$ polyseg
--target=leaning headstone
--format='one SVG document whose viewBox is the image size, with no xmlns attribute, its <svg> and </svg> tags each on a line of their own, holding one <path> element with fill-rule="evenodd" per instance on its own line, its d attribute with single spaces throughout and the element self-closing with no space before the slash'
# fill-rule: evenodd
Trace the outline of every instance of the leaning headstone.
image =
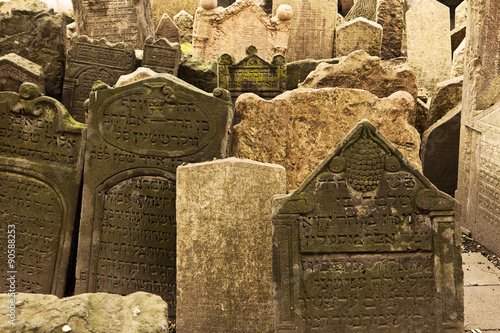
<svg viewBox="0 0 500 333">
<path fill-rule="evenodd" d="M 219 86 L 230 91 L 231 95 L 234 100 L 240 95 L 247 92 L 252 92 L 264 98 L 271 98 L 285 91 L 287 79 L 286 64 L 285 58 L 281 55 L 275 55 L 270 63 L 266 61 L 257 55 L 257 49 L 253 46 L 249 46 L 246 50 L 247 56 L 240 61 L 236 62 L 230 54 L 223 54 L 219 57 L 218 64 L 218 72 Z"/>
<path fill-rule="evenodd" d="M 373 56 L 380 57 L 381 53 L 382 32 L 383 30 L 382 26 L 376 22 L 370 21 L 362 17 L 358 17 L 337 27 L 336 30 L 335 44 L 336 50 L 336 57 L 346 56 L 351 53 L 357 50 L 363 50 Z"/>
<path fill-rule="evenodd" d="M 427 128 L 431 126 L 452 109 L 462 102 L 462 96 L 463 76 L 459 76 L 436 84 L 436 87 L 433 93 L 432 99 L 430 100 L 428 117 L 427 122 Z"/>
<path fill-rule="evenodd" d="M 45 92 L 46 95 L 60 100 L 61 96 L 64 76 L 64 71 L 66 52 L 66 22 L 61 14 L 57 14 L 52 11 L 39 11 L 15 10 L 10 14 L 0 14 L 0 56 L 11 53 L 15 53 L 22 57 L 31 61 L 42 67 Z"/>
<path fill-rule="evenodd" d="M 246 56 L 243 47 L 254 44 L 259 53 L 265 60 L 270 61 L 275 54 L 281 54 L 286 56 L 288 41 L 288 34 L 293 13 L 291 7 L 287 5 L 280 6 L 275 17 L 269 18 L 256 3 L 254 0 L 241 0 L 222 10 L 216 7 L 216 0 L 201 1 L 201 6 L 196 10 L 193 35 L 193 56 L 201 58 L 206 61 L 217 61 L 219 54 L 228 53 L 240 60 Z"/>
<path fill-rule="evenodd" d="M 0 57 L 0 91 L 9 91 L 18 92 L 22 83 L 27 82 L 36 84 L 40 89 L 41 93 L 44 93 L 44 84 L 42 74 L 42 67 L 14 53 L 11 53 Z"/>
<path fill-rule="evenodd" d="M 96 1 L 74 0 L 73 3 L 75 22 L 77 23 L 77 30 L 79 35 L 86 35 L 92 38 L 105 38 L 109 41 L 114 43 L 119 42 L 131 43 L 137 49 L 141 49 L 146 38 L 154 34 L 154 28 L 150 1 L 146 0 L 130 1 L 116 1 L 108 0 Z"/>
<path fill-rule="evenodd" d="M 451 72 L 451 78 L 464 75 L 465 55 L 465 50 L 466 40 L 465 38 L 453 53 L 453 60 Z"/>
<path fill-rule="evenodd" d="M 461 42 L 465 39 L 466 33 L 466 25 L 462 25 L 462 26 L 457 27 L 450 32 L 451 37 L 451 41 L 452 51 L 453 52 L 457 49 Z"/>
<path fill-rule="evenodd" d="M 428 179 L 440 190 L 454 197 L 457 186 L 459 145 L 460 130 L 461 102 L 456 107 L 451 110 L 423 133 L 420 156 L 422 163 L 423 174 Z"/>
<path fill-rule="evenodd" d="M 308 75 L 316 69 L 321 63 L 336 64 L 339 62 L 339 58 L 333 58 L 329 59 L 323 59 L 319 60 L 309 59 L 301 60 L 287 63 L 287 90 L 291 90 L 295 89 L 306 79 Z"/>
<path fill-rule="evenodd" d="M 303 1 L 299 0 L 274 0 L 273 4 L 275 12 L 281 4 L 290 5 L 293 9 L 293 17 L 289 34 L 287 57 L 288 61 L 296 61 L 306 59 L 325 59 L 332 58 L 334 54 L 334 36 L 336 24 L 337 12 L 337 0 L 307 0 Z"/>
<path fill-rule="evenodd" d="M 192 43 L 193 31 L 193 16 L 183 10 L 174 16 L 174 22 L 178 28 L 179 34 L 179 43 Z"/>
<path fill-rule="evenodd" d="M 176 24 L 175 24 L 166 12 L 161 18 L 156 29 L 156 33 L 155 34 L 156 38 L 166 38 L 169 42 L 174 43 L 180 43 L 179 29 Z"/>
<path fill-rule="evenodd" d="M 156 39 L 150 37 L 145 40 L 144 48 L 142 66 L 149 68 L 159 73 L 168 73 L 177 76 L 181 55 L 181 46 L 177 43 L 172 43 L 168 40 L 164 38 Z"/>
<path fill-rule="evenodd" d="M 403 36 L 405 29 L 404 14 L 405 0 L 380 0 L 377 4 L 377 17 L 376 21 L 382 26 L 383 30 L 381 53 L 381 59 L 389 59 L 402 56 L 402 46 Z"/>
<path fill-rule="evenodd" d="M 373 122 L 415 165 L 420 166 L 419 152 L 420 134 L 407 122 L 414 109 L 414 99 L 408 92 L 399 91 L 385 98 L 379 98 L 370 92 L 358 89 L 334 88 L 313 89 L 309 88 L 300 88 L 292 91 L 287 91 L 271 100 L 265 100 L 253 94 L 243 94 L 236 100 L 236 117 L 242 121 L 234 127 L 234 132 L 232 152 L 233 156 L 268 163 L 283 165 L 287 171 L 287 182 L 289 189 L 296 189 L 306 177 L 330 150 L 332 145 L 338 144 L 351 128 L 355 126 L 360 120 L 366 118 Z"/>
<path fill-rule="evenodd" d="M 24 292 L 54 294 L 61 298 L 65 292 L 74 234 L 81 181 L 83 161 L 83 143 L 84 125 L 74 121 L 60 102 L 50 97 L 40 97 L 40 88 L 33 83 L 23 83 L 19 90 L 19 94 L 12 92 L 0 92 L 0 214 L 3 231 L 0 235 L 0 244 L 4 249 L 3 268 L 0 273 L 1 282 L 0 293 L 9 293 L 11 283 L 15 285 L 14 292 Z"/>
<path fill-rule="evenodd" d="M 365 120 L 358 124 L 338 146 L 328 155 L 293 193 L 273 197 L 273 256 L 277 319 L 277 332 L 404 332 L 424 333 L 431 332 L 463 332 L 463 292 L 461 259 L 460 216 L 458 202 L 435 188 L 372 124 Z"/>
<path fill-rule="evenodd" d="M 233 158 L 181 166 L 177 170 L 177 244 L 178 253 L 177 279 L 178 301 L 176 327 L 178 333 L 215 332 L 274 332 L 273 304 L 271 199 L 273 195 L 286 193 L 285 169 L 281 166 Z"/>
<path fill-rule="evenodd" d="M 121 75 L 130 73 L 134 71 L 136 59 L 134 50 L 131 44 L 119 43 L 110 43 L 105 39 L 91 39 L 86 36 L 79 36 L 72 39 L 66 62 L 66 68 L 62 101 L 76 120 L 81 122 L 85 122 L 85 113 L 84 102 L 89 98 L 89 94 L 94 83 L 99 80 L 107 84 L 115 84 L 118 79 Z"/>
<path fill-rule="evenodd" d="M 181 62 L 179 66 L 178 77 L 186 82 L 195 86 L 207 92 L 211 92 L 218 87 L 217 68 L 217 62 L 215 61 L 206 62 L 201 59 L 188 54 L 181 54 Z"/>
<path fill-rule="evenodd" d="M 419 88 L 423 88 L 433 92 L 435 84 L 450 78 L 451 64 L 450 14 L 448 7 L 435 0 L 421 0 L 417 4 L 407 11 L 406 15 L 407 37 L 407 47 L 408 61 L 417 71 L 417 81 Z"/>
<path fill-rule="evenodd" d="M 79 237 L 76 273 L 76 293 L 93 292 L 108 292 L 126 294 L 138 291 L 145 291 L 159 295 L 169 303 L 169 315 L 175 316 L 176 270 L 175 174 L 177 166 L 185 162 L 197 162 L 226 157 L 233 109 L 228 91 L 216 89 L 212 95 L 202 91 L 169 74 L 159 74 L 152 77 L 113 89 L 102 85 L 96 87 L 90 98 L 81 221 Z"/>
</svg>

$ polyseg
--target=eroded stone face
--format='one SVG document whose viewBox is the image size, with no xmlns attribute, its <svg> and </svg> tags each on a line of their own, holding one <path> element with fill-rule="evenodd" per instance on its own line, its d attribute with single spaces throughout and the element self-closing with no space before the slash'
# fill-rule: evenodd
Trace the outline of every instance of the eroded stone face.
<svg viewBox="0 0 500 333">
<path fill-rule="evenodd" d="M 20 89 L 20 94 L 9 92 L 0 92 L 0 217 L 6 230 L 0 237 L 0 243 L 6 250 L 15 238 L 13 263 L 7 267 L 7 254 L 2 261 L 6 268 L 0 274 L 2 281 L 0 292 L 9 292 L 8 271 L 15 271 L 17 287 L 15 291 L 54 294 L 62 297 L 65 291 L 71 247 L 79 197 L 83 159 L 83 147 L 82 136 L 85 126 L 75 122 L 60 103 L 50 97 L 40 97 L 40 87 L 30 83 L 24 83 Z M 13 230 L 8 236 L 7 230 Z"/>
<path fill-rule="evenodd" d="M 226 156 L 229 132 L 232 121 L 232 108 L 228 92 L 220 89 L 215 92 L 221 99 L 197 89 L 169 74 L 161 74 L 114 89 L 103 86 L 96 86 L 90 100 L 85 173 L 77 267 L 76 293 L 91 292 L 109 292 L 126 294 L 136 291 L 144 291 L 158 294 L 170 304 L 169 314 L 175 317 L 176 267 L 175 175 L 176 167 L 184 162 L 204 161 Z"/>
<path fill-rule="evenodd" d="M 44 92 L 44 84 L 43 82 L 41 66 L 34 63 L 14 53 L 11 53 L 4 56 L 0 57 L 0 91 L 9 91 L 18 92 L 22 83 L 26 82 L 30 82 L 38 85 L 42 93 Z"/>
<path fill-rule="evenodd" d="M 336 49 L 335 55 L 338 57 L 346 56 L 357 50 L 363 50 L 371 55 L 380 57 L 381 53 L 382 33 L 383 27 L 379 24 L 363 17 L 359 17 L 353 20 L 336 27 L 335 45 Z"/>
<path fill-rule="evenodd" d="M 181 49 L 179 43 L 170 43 L 168 39 L 162 38 L 156 40 L 152 37 L 145 40 L 142 65 L 159 73 L 168 73 L 177 76 L 181 55 Z"/>
<path fill-rule="evenodd" d="M 273 197 L 273 224 L 275 229 L 273 247 L 278 332 L 309 332 L 311 328 L 331 332 L 444 332 L 451 327 L 457 331 L 463 330 L 462 282 L 458 202 L 438 190 L 404 159 L 402 155 L 366 120 L 358 124 L 330 155 L 318 165 L 297 190 L 291 194 Z"/>
<path fill-rule="evenodd" d="M 377 2 L 377 17 L 376 21 L 383 27 L 382 43 L 381 50 L 381 59 L 389 59 L 402 56 L 402 48 L 403 36 L 405 29 L 405 19 L 404 14 L 405 0 L 382 0 Z"/>
</svg>

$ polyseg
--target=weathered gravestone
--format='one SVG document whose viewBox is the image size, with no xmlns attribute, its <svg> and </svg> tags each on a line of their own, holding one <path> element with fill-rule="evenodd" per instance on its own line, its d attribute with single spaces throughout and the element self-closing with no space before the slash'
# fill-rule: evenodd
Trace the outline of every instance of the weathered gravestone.
<svg viewBox="0 0 500 333">
<path fill-rule="evenodd" d="M 282 166 L 232 158 L 181 166 L 177 170 L 177 244 L 178 253 L 177 280 L 178 300 L 176 328 L 179 333 L 212 332 L 274 332 L 273 301 L 271 200 L 273 195 L 286 193 L 286 181 L 285 170 Z"/>
<path fill-rule="evenodd" d="M 407 34 L 407 47 L 408 61 L 417 71 L 417 81 L 419 88 L 424 88 L 430 92 L 434 90 L 435 84 L 450 78 L 451 62 L 450 15 L 449 8 L 435 0 L 422 0 L 406 12 Z"/>
<path fill-rule="evenodd" d="M 148 37 L 145 42 L 143 54 L 142 66 L 149 68 L 159 73 L 168 73 L 177 76 L 181 55 L 181 49 L 179 43 L 170 43 L 167 39 L 163 38 L 155 40 L 153 37 Z"/>
<path fill-rule="evenodd" d="M 192 43 L 193 29 L 193 16 L 188 13 L 184 10 L 182 10 L 174 16 L 174 22 L 178 28 L 179 34 L 180 43 Z"/>
<path fill-rule="evenodd" d="M 0 218 L 2 222 L 2 232 L 0 236 L 0 245 L 5 249 L 0 261 L 3 268 L 0 274 L 2 282 L 0 292 L 4 293 L 9 290 L 9 281 L 7 277 L 15 276 L 16 292 L 28 292 L 52 294 L 62 297 L 65 291 L 77 208 L 79 201 L 79 195 L 83 162 L 83 136 L 84 125 L 76 122 L 71 118 L 61 103 L 50 97 L 40 97 L 40 88 L 33 83 L 25 83 L 20 87 L 19 94 L 12 92 L 0 92 Z"/>
<path fill-rule="evenodd" d="M 272 15 L 273 8 L 273 4 L 276 0 L 273 3 L 273 0 L 254 0 L 262 9 L 268 16 Z M 233 4 L 239 0 L 216 0 L 217 6 L 220 7 L 227 7 Z"/>
<path fill-rule="evenodd" d="M 42 67 L 14 53 L 11 53 L 0 57 L 0 91 L 9 91 L 18 92 L 22 83 L 26 82 L 30 82 L 38 85 L 42 93 L 44 93 L 44 84 L 42 74 Z"/>
<path fill-rule="evenodd" d="M 161 18 L 158 24 L 155 34 L 156 38 L 166 38 L 169 42 L 174 43 L 180 43 L 179 29 L 167 13 L 165 13 Z"/>
<path fill-rule="evenodd" d="M 404 8 L 407 0 L 381 0 L 377 2 L 377 17 L 376 19 L 377 23 L 381 25 L 383 29 L 382 43 L 381 48 L 381 59 L 389 59 L 402 56 L 403 36 L 405 32 L 405 25 Z"/>
<path fill-rule="evenodd" d="M 220 87 L 224 88 L 230 91 L 234 100 L 243 93 L 248 92 L 252 92 L 264 98 L 272 98 L 286 90 L 287 77 L 286 66 L 286 59 L 281 55 L 275 55 L 270 63 L 266 61 L 257 55 L 257 49 L 253 46 L 249 46 L 246 50 L 247 56 L 236 63 L 234 59 L 230 54 L 222 54 L 218 60 L 218 77 Z"/>
<path fill-rule="evenodd" d="M 218 56 L 223 53 L 228 53 L 239 59 L 246 57 L 242 46 L 255 45 L 260 55 L 269 62 L 276 53 L 286 56 L 288 41 L 288 34 L 293 13 L 291 7 L 286 5 L 280 6 L 275 17 L 269 18 L 257 4 L 254 0 L 241 0 L 222 10 L 214 5 L 215 0 L 211 1 L 201 1 L 201 6 L 196 10 L 193 33 L 193 56 L 201 58 L 206 61 L 217 61 Z"/>
<path fill-rule="evenodd" d="M 461 241 L 458 203 L 454 199 L 439 191 L 396 150 L 366 119 L 358 124 L 339 145 L 292 194 L 273 197 L 273 214 L 274 238 L 273 259 L 278 332 L 463 332 L 463 292 L 460 247 Z"/>
<path fill-rule="evenodd" d="M 111 42 L 120 42 L 131 43 L 137 49 L 141 49 L 146 38 L 150 36 L 154 35 L 154 28 L 150 1 L 146 0 L 132 1 L 134 0 L 114 1 L 110 0 L 96 1 L 74 0 L 73 3 L 75 22 L 77 23 L 77 30 L 79 35 L 86 35 L 92 38 L 105 38 Z"/>
<path fill-rule="evenodd" d="M 383 29 L 381 25 L 375 22 L 368 20 L 363 17 L 359 17 L 336 27 L 336 38 L 335 42 L 336 52 L 336 56 L 339 57 L 346 56 L 357 50 L 364 50 L 370 55 L 380 57 L 381 53 L 382 33 Z"/>
<path fill-rule="evenodd" d="M 175 315 L 176 269 L 175 176 L 176 167 L 185 162 L 195 162 L 226 157 L 233 110 L 228 91 L 216 89 L 212 95 L 202 91 L 169 74 L 159 74 L 150 78 L 112 89 L 97 87 L 90 99 L 82 208 L 76 276 L 76 293 L 91 292 L 109 292 L 121 294 L 144 291 L 159 295 L 169 303 L 169 315 Z"/>
<path fill-rule="evenodd" d="M 107 84 L 114 84 L 121 75 L 130 73 L 134 71 L 136 63 L 135 53 L 131 44 L 119 43 L 110 43 L 105 39 L 91 39 L 86 36 L 79 36 L 72 39 L 70 45 L 66 62 L 66 69 L 62 101 L 75 119 L 81 122 L 85 122 L 85 113 L 84 102 L 89 98 L 89 94 L 94 83 L 99 80 Z"/>
<path fill-rule="evenodd" d="M 273 4 L 275 13 L 279 6 L 283 4 L 290 5 L 293 9 L 293 17 L 290 29 L 287 54 L 288 61 L 296 61 L 306 59 L 325 59 L 332 58 L 334 54 L 334 37 L 337 15 L 337 0 L 274 0 Z"/>
</svg>

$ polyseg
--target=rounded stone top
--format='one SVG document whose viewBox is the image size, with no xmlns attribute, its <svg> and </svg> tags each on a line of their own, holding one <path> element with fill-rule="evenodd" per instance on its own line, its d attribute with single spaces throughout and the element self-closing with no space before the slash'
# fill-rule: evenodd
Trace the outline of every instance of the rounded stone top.
<svg viewBox="0 0 500 333">
<path fill-rule="evenodd" d="M 37 97 L 41 96 L 41 91 L 39 87 L 35 84 L 27 82 L 26 82 L 22 84 L 21 85 L 19 89 L 19 94 L 22 99 L 29 100 L 33 99 Z"/>
<path fill-rule="evenodd" d="M 217 0 L 200 0 L 200 7 L 201 7 L 206 10 L 212 10 L 216 8 L 217 8 Z"/>
<path fill-rule="evenodd" d="M 291 6 L 289 5 L 283 4 L 278 7 L 276 14 L 279 20 L 283 21 L 287 21 L 292 19 L 293 15 L 293 10 Z"/>
</svg>

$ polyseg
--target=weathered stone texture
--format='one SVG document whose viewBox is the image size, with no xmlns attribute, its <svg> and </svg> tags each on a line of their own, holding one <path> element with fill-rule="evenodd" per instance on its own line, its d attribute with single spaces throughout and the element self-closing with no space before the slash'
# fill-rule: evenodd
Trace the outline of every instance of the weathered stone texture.
<svg viewBox="0 0 500 333">
<path fill-rule="evenodd" d="M 466 35 L 466 27 L 464 24 L 463 26 L 457 27 L 450 32 L 451 37 L 451 41 L 452 51 L 453 52 L 457 49 L 461 42 L 465 39 Z"/>
<path fill-rule="evenodd" d="M 5 13 L 10 14 L 14 10 L 37 11 L 44 10 L 48 10 L 47 3 L 39 0 L 12 0 L 3 2 L 3 4 L 0 8 L 0 13 Z"/>
<path fill-rule="evenodd" d="M 9 91 L 18 92 L 22 83 L 27 82 L 33 83 L 39 86 L 42 94 L 45 92 L 41 66 L 38 65 L 14 53 L 10 53 L 0 57 L 0 91 Z"/>
<path fill-rule="evenodd" d="M 379 97 L 387 97 L 397 91 L 407 91 L 416 99 L 418 91 L 416 84 L 416 74 L 414 69 L 406 63 L 395 65 L 389 62 L 381 62 L 379 57 L 371 56 L 364 51 L 360 50 L 340 59 L 338 64 L 329 64 L 325 63 L 319 64 L 315 70 L 309 74 L 300 87 L 307 88 L 315 88 L 336 87 L 362 89 L 369 91 Z"/>
<path fill-rule="evenodd" d="M 463 0 L 462 3 L 455 8 L 455 27 L 459 27 L 463 26 L 467 24 L 467 2 L 470 0 Z"/>
<path fill-rule="evenodd" d="M 427 128 L 431 126 L 452 109 L 462 102 L 462 95 L 463 75 L 455 78 L 444 81 L 437 84 L 431 100 L 430 102 L 427 123 Z"/>
<path fill-rule="evenodd" d="M 336 39 L 335 43 L 336 51 L 335 55 L 338 57 L 346 56 L 352 52 L 359 50 L 363 50 L 371 55 L 380 57 L 381 52 L 382 34 L 383 27 L 376 22 L 370 21 L 362 17 L 360 17 L 336 27 Z"/>
<path fill-rule="evenodd" d="M 179 35 L 180 43 L 192 43 L 193 31 L 193 20 L 194 22 L 193 16 L 186 12 L 187 11 L 182 10 L 177 14 L 173 17 L 175 23 L 179 30 Z"/>
<path fill-rule="evenodd" d="M 77 218 L 83 161 L 83 149 L 84 125 L 74 121 L 60 102 L 50 97 L 41 96 L 39 87 L 31 83 L 22 83 L 18 94 L 13 92 L 0 92 L 0 218 L 4 232 L 0 234 L 0 244 L 4 249 L 5 256 L 2 262 L 5 266 L 1 273 L 0 292 L 7 292 L 9 288 L 8 271 L 16 271 L 15 276 L 16 292 L 27 292 L 53 294 L 64 296 L 68 274 L 68 267 L 72 257 L 70 253 L 75 240 L 73 233 Z M 12 233 L 15 237 L 15 251 L 14 262 L 7 265 L 7 245 L 12 243 Z"/>
<path fill-rule="evenodd" d="M 408 61 L 417 71 L 417 83 L 419 88 L 424 88 L 430 91 L 434 91 L 434 85 L 449 78 L 451 69 L 451 50 L 450 27 L 450 19 L 449 8 L 435 0 L 422 0 L 406 12 L 407 42 Z"/>
<path fill-rule="evenodd" d="M 383 29 L 381 52 L 381 59 L 389 59 L 402 56 L 402 46 L 403 34 L 405 30 L 404 10 L 405 0 L 380 0 L 377 4 L 377 23 L 381 25 Z"/>
<path fill-rule="evenodd" d="M 327 59 L 333 57 L 334 50 L 334 36 L 336 24 L 337 12 L 337 0 L 274 0 L 273 5 L 275 14 L 278 7 L 283 4 L 290 5 L 293 9 L 293 17 L 290 29 L 290 35 L 288 43 L 288 48 L 286 57 L 288 61 L 296 61 L 306 59 Z"/>
<path fill-rule="evenodd" d="M 148 68 L 144 67 L 140 67 L 133 72 L 132 73 L 120 76 L 118 80 L 115 85 L 115 87 L 118 87 L 133 83 L 134 82 L 139 81 L 141 80 L 159 74 Z"/>
<path fill-rule="evenodd" d="M 61 96 L 64 74 L 66 47 L 66 24 L 61 14 L 56 14 L 52 11 L 37 11 L 15 10 L 10 14 L 0 14 L 0 56 L 11 53 L 15 53 L 41 66 L 42 67 L 45 92 L 48 96 L 61 100 Z"/>
<path fill-rule="evenodd" d="M 154 28 L 150 1 L 144 0 L 135 1 L 127 0 L 116 2 L 111 0 L 95 1 L 74 0 L 73 4 L 75 20 L 77 24 L 77 30 L 79 35 L 86 35 L 92 38 L 105 38 L 111 42 L 120 42 L 131 43 L 134 47 L 138 49 L 142 48 L 144 42 L 147 37 L 154 35 Z"/>
<path fill-rule="evenodd" d="M 461 237 L 459 205 L 453 198 L 438 190 L 417 170 L 400 153 L 372 124 L 365 120 L 355 127 L 333 152 L 328 155 L 293 193 L 273 197 L 273 262 L 276 303 L 277 332 L 305 332 L 310 332 L 312 327 L 321 332 L 388 332 L 439 333 L 463 331 L 463 282 L 460 251 Z"/>
<path fill-rule="evenodd" d="M 465 58 L 465 50 L 466 40 L 465 38 L 453 53 L 453 62 L 452 66 L 451 77 L 463 76 L 464 74 Z"/>
<path fill-rule="evenodd" d="M 233 155 L 240 158 L 246 158 L 262 162 L 280 164 L 287 169 L 287 182 L 289 189 L 296 189 L 332 146 L 340 142 L 350 128 L 362 119 L 369 119 L 403 152 L 416 167 L 420 169 L 420 160 L 418 156 L 420 137 L 417 131 L 409 124 L 407 119 L 414 108 L 414 100 L 408 92 L 397 92 L 386 98 L 380 99 L 367 91 L 341 88 L 324 88 L 322 89 L 298 89 L 286 92 L 269 101 L 264 100 L 253 94 L 242 94 L 236 102 L 236 115 L 242 119 L 240 123 L 234 127 L 233 148 Z"/>
<path fill-rule="evenodd" d="M 155 39 L 152 37 L 148 37 L 145 42 L 142 62 L 142 66 L 150 68 L 159 73 L 168 73 L 177 76 L 181 55 L 181 46 L 177 43 L 172 43 L 168 40 L 164 38 Z"/>
<path fill-rule="evenodd" d="M 280 166 L 233 158 L 181 166 L 177 169 L 177 236 L 178 262 L 177 271 L 178 305 L 176 326 L 178 332 L 274 332 L 272 269 L 272 242 L 271 199 L 273 195 L 286 193 L 286 180 L 285 169 Z"/>
<path fill-rule="evenodd" d="M 297 88 L 299 84 L 303 82 L 311 72 L 315 70 L 320 63 L 337 64 L 339 61 L 339 59 L 334 58 L 330 59 L 325 59 L 317 60 L 309 59 L 301 60 L 294 62 L 287 62 L 287 81 L 286 90 L 292 90 Z"/>
<path fill-rule="evenodd" d="M 182 54 L 178 72 L 178 77 L 188 83 L 207 92 L 211 92 L 218 87 L 217 70 L 217 63 L 214 61 L 206 62 L 199 58 L 186 54 Z"/>
<path fill-rule="evenodd" d="M 156 29 L 156 38 L 166 38 L 169 42 L 176 43 L 180 43 L 180 38 L 179 29 L 177 26 L 166 12 L 161 18 Z"/>
<path fill-rule="evenodd" d="M 292 17 L 292 10 L 290 6 L 282 5 L 274 18 L 269 18 L 253 0 L 240 0 L 231 6 L 223 9 L 212 7 L 209 1 L 200 3 L 203 5 L 196 10 L 193 35 L 193 56 L 201 58 L 206 61 L 216 61 L 219 55 L 223 53 L 229 53 L 238 59 L 245 58 L 245 48 L 250 45 L 256 46 L 259 54 L 266 60 L 270 61 L 274 55 L 279 54 L 286 56 L 288 41 L 288 34 Z"/>
<path fill-rule="evenodd" d="M 127 296 L 103 293 L 83 294 L 60 299 L 52 295 L 18 293 L 16 297 L 16 318 L 14 327 L 5 320 L 0 321 L 0 329 L 4 332 L 20 333 L 29 332 L 104 332 L 117 333 L 121 332 L 140 333 L 144 332 L 157 333 L 168 331 L 168 315 L 167 304 L 158 296 L 142 292 L 137 292 Z M 11 298 L 6 294 L 0 294 L 0 303 L 8 305 Z M 8 311 L 7 306 L 3 306 L 0 310 L 1 318 L 8 318 Z"/>
</svg>

